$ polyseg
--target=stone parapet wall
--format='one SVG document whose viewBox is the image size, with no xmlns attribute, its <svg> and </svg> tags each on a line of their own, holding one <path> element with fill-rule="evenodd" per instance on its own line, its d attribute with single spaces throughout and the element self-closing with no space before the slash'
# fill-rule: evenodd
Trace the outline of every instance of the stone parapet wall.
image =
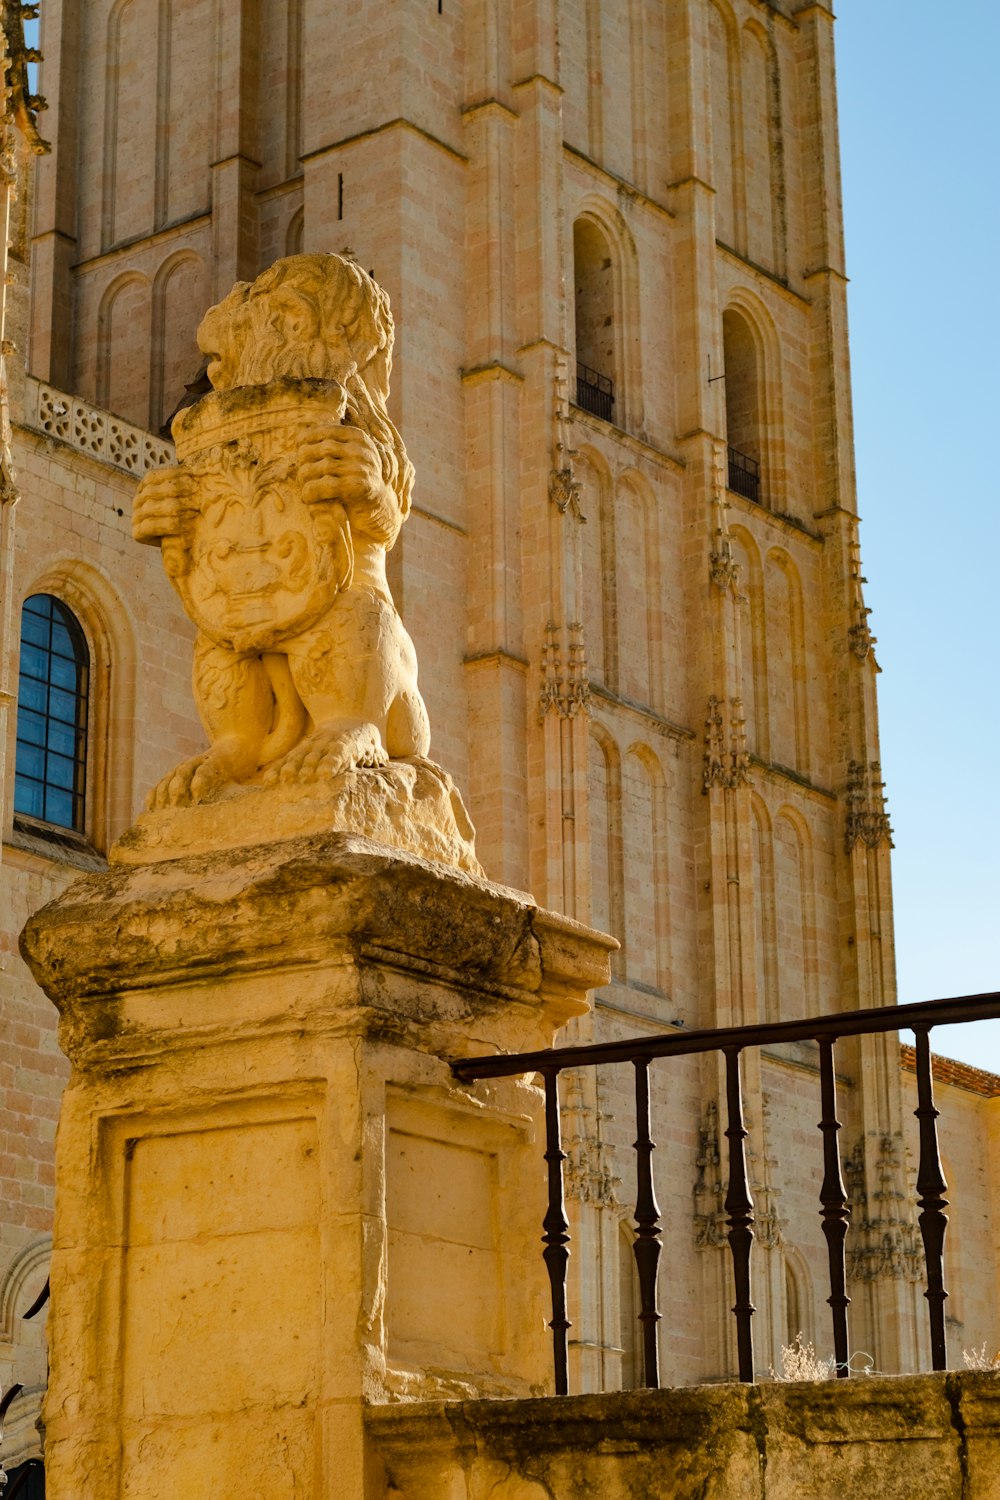
<svg viewBox="0 0 1000 1500">
<path fill-rule="evenodd" d="M 992 1500 L 1000 1495 L 1000 1374 L 971 1373 L 740 1386 L 732 1384 L 554 1399 L 420 1404 L 368 1408 L 368 1437 L 385 1464 L 385 1495 L 413 1500 L 467 1500 L 488 1495 L 493 1500 L 678 1500 L 868 1500 Z"/>
<path fill-rule="evenodd" d="M 107 411 L 94 406 L 77 396 L 62 392 L 28 375 L 25 380 L 24 425 L 136 476 L 171 461 L 174 455 L 173 445 Z"/>
</svg>

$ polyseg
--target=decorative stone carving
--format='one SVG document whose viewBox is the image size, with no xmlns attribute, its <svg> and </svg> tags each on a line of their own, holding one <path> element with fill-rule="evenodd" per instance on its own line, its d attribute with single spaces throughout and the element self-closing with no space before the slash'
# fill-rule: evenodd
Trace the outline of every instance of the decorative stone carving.
<svg viewBox="0 0 1000 1500">
<path fill-rule="evenodd" d="M 693 1192 L 693 1213 L 695 1246 L 701 1249 L 724 1247 L 728 1242 L 728 1219 L 725 1207 L 727 1169 L 722 1162 L 717 1103 L 713 1100 L 708 1103 L 703 1121 L 699 1128 L 699 1153 L 696 1161 L 697 1175 Z M 779 1248 L 784 1244 L 783 1230 L 785 1223 L 778 1213 L 778 1190 L 772 1181 L 771 1170 L 777 1163 L 768 1150 L 769 1117 L 769 1100 L 766 1094 L 762 1096 L 762 1154 L 758 1154 L 748 1139 L 747 1152 L 753 1201 L 753 1224 L 755 1243 L 764 1249 Z"/>
<path fill-rule="evenodd" d="M 723 1247 L 727 1242 L 727 1218 L 724 1204 L 726 1188 L 724 1183 L 719 1141 L 718 1108 L 714 1100 L 707 1105 L 703 1122 L 699 1127 L 699 1151 L 697 1159 L 697 1176 L 693 1191 L 695 1244 L 699 1248 Z"/>
<path fill-rule="evenodd" d="M 713 584 L 723 592 L 732 591 L 738 594 L 741 574 L 741 568 L 734 556 L 726 515 L 730 505 L 725 497 L 727 484 L 725 447 L 720 443 L 715 443 L 713 449 L 712 511 L 714 524 L 710 562 L 710 577 Z"/>
<path fill-rule="evenodd" d="M 609 1163 L 607 1147 L 603 1137 L 604 1122 L 612 1117 L 586 1098 L 586 1081 L 581 1073 L 570 1070 L 564 1074 L 563 1131 L 563 1147 L 566 1157 L 563 1167 L 565 1193 L 568 1199 L 604 1208 L 618 1208 L 617 1188 L 622 1180 L 613 1173 Z"/>
<path fill-rule="evenodd" d="M 757 1245 L 767 1249 L 780 1248 L 784 1243 L 783 1231 L 786 1221 L 780 1217 L 778 1210 L 779 1191 L 772 1179 L 772 1169 L 779 1163 L 770 1153 L 769 1145 L 770 1127 L 770 1097 L 766 1091 L 761 1094 L 761 1152 L 759 1156 L 751 1144 L 752 1134 L 747 1143 L 752 1194 L 754 1201 L 754 1232 Z M 759 1177 L 755 1174 L 759 1167 Z"/>
<path fill-rule="evenodd" d="M 852 604 L 854 620 L 848 631 L 848 638 L 851 651 L 860 661 L 864 661 L 872 654 L 876 639 L 869 628 L 868 621 L 871 611 L 864 602 L 863 586 L 868 580 L 861 574 L 860 545 L 855 539 L 851 544 L 851 581 L 853 597 Z"/>
<path fill-rule="evenodd" d="M 731 728 L 730 757 L 731 763 L 730 784 L 734 787 L 752 785 L 752 778 L 746 732 L 742 698 L 738 695 L 730 700 L 731 712 L 730 724 Z"/>
<path fill-rule="evenodd" d="M 728 778 L 723 730 L 723 719 L 720 710 L 720 699 L 712 694 L 708 701 L 708 711 L 705 722 L 704 750 L 703 791 L 707 793 L 712 786 L 728 786 Z"/>
<path fill-rule="evenodd" d="M 561 356 L 557 361 L 554 383 L 552 466 L 548 486 L 550 500 L 562 514 L 571 513 L 578 521 L 585 522 L 580 503 L 581 486 L 574 476 L 573 461 L 577 454 L 570 441 L 569 434 L 572 419 L 568 389 L 570 377 L 565 357 Z"/>
<path fill-rule="evenodd" d="M 394 331 L 387 295 L 357 263 L 333 254 L 297 256 L 278 261 L 252 284 L 240 283 L 203 320 L 197 332 L 214 390 L 176 416 L 172 428 L 179 464 L 146 474 L 134 498 L 133 531 L 138 541 L 161 546 L 165 570 L 197 628 L 193 689 L 210 748 L 168 772 L 147 800 L 150 811 L 193 815 L 138 824 L 116 855 L 129 859 L 226 842 L 226 828 L 237 824 L 240 842 L 333 827 L 360 833 L 477 871 L 471 825 L 451 780 L 427 759 L 431 730 L 417 683 L 416 652 L 395 608 L 386 578 L 385 559 L 408 513 L 414 472 L 386 408 Z"/>
<path fill-rule="evenodd" d="M 571 510 L 577 519 L 584 520 L 580 507 L 580 484 L 574 477 L 572 468 L 567 466 L 551 472 L 549 479 L 549 497 L 561 513 Z"/>
<path fill-rule="evenodd" d="M 918 1228 L 913 1216 L 912 1193 L 907 1194 L 903 1158 L 905 1147 L 900 1136 L 884 1135 L 878 1141 L 874 1175 L 878 1185 L 870 1196 L 866 1185 L 864 1140 L 859 1140 L 843 1165 L 851 1206 L 850 1236 L 847 1243 L 847 1271 L 849 1279 L 871 1282 L 882 1279 L 904 1279 L 915 1283 L 923 1278 L 923 1258 Z"/>
<path fill-rule="evenodd" d="M 14 0 L 0 0 L 0 84 L 3 102 L 0 114 L 0 189 L 4 202 L 4 238 L 0 250 L 0 506 L 16 504 L 19 494 L 12 450 L 9 397 L 6 359 L 16 353 L 16 346 L 8 336 L 8 288 L 18 280 L 10 267 L 12 208 L 18 196 L 18 136 L 22 137 L 31 153 L 37 155 L 49 153 L 50 145 L 39 136 L 36 114 L 47 107 L 45 99 L 30 92 L 27 65 L 41 61 L 41 52 L 25 45 L 24 20 L 38 18 L 38 6 Z"/>
<path fill-rule="evenodd" d="M 588 715 L 590 711 L 590 690 L 582 623 L 571 623 L 567 629 L 567 657 L 564 670 L 561 651 L 560 628 L 551 620 L 546 628 L 546 638 L 542 648 L 542 685 L 540 697 L 540 719 L 544 719 L 549 712 L 556 712 L 561 718 L 573 718 L 580 714 Z"/>
<path fill-rule="evenodd" d="M 92 406 L 78 397 L 63 392 L 28 377 L 26 423 L 46 434 L 130 473 L 139 474 L 172 461 L 175 455 L 172 445 L 119 418 Z"/>
<path fill-rule="evenodd" d="M 891 826 L 886 808 L 880 762 L 872 761 L 868 767 L 858 761 L 851 761 L 848 768 L 848 779 L 845 797 L 847 811 L 845 831 L 846 850 L 850 854 L 858 844 L 874 849 L 883 844 L 893 847 Z"/>
<path fill-rule="evenodd" d="M 705 722 L 703 769 L 703 792 L 707 793 L 714 785 L 729 789 L 753 785 L 750 758 L 747 744 L 742 699 L 738 695 L 730 700 L 730 730 L 727 747 L 722 710 L 724 701 L 712 694 L 708 701 L 708 712 Z"/>
<path fill-rule="evenodd" d="M 37 115 L 48 107 L 44 97 L 31 92 L 27 65 L 43 61 L 40 50 L 26 46 L 23 21 L 37 19 L 40 5 L 19 0 L 2 0 L 0 10 L 3 38 L 3 84 L 5 129 L 12 123 L 20 130 L 33 154 L 48 154 L 51 145 L 40 137 L 37 126 Z"/>
</svg>

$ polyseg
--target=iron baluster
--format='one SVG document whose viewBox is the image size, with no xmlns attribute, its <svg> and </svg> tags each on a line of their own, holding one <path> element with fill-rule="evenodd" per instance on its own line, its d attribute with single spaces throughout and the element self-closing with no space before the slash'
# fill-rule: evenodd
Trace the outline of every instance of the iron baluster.
<svg viewBox="0 0 1000 1500">
<path fill-rule="evenodd" d="M 566 1311 L 566 1291 L 569 1236 L 564 1197 L 562 1164 L 565 1158 L 561 1143 L 557 1069 L 549 1069 L 544 1072 L 545 1092 L 546 1141 L 545 1159 L 548 1171 L 548 1207 L 543 1223 L 544 1258 L 551 1286 L 553 1348 L 555 1389 L 556 1395 L 566 1395 L 568 1390 L 567 1335 L 570 1325 Z"/>
<path fill-rule="evenodd" d="M 642 1330 L 644 1385 L 656 1389 L 659 1385 L 657 1325 L 661 1317 L 656 1304 L 657 1269 L 661 1250 L 660 1210 L 655 1195 L 650 1158 L 656 1147 L 650 1136 L 649 1059 L 635 1059 L 637 1136 L 634 1145 L 637 1161 L 636 1236 L 633 1247 L 637 1269 L 640 1293 L 640 1308 L 639 1319 Z"/>
<path fill-rule="evenodd" d="M 752 1383 L 754 1376 L 752 1317 L 755 1309 L 751 1298 L 751 1249 L 754 1237 L 753 1201 L 750 1193 L 744 1144 L 747 1134 L 744 1121 L 741 1086 L 740 1053 L 739 1048 L 726 1048 L 727 1129 L 725 1133 L 729 1143 L 729 1184 L 724 1206 L 729 1226 L 728 1237 L 732 1254 L 736 1297 L 733 1309 L 737 1323 L 737 1338 L 740 1381 Z"/>
<path fill-rule="evenodd" d="M 730 446 L 728 450 L 728 488 L 757 504 L 760 500 L 760 465 L 758 461 Z"/>
<path fill-rule="evenodd" d="M 32 1475 L 42 1472 L 44 1466 L 39 1458 L 28 1458 L 27 1462 L 13 1483 L 13 1489 L 0 1491 L 3 1496 L 3 1500 L 16 1500 Z"/>
<path fill-rule="evenodd" d="M 4 1500 L 16 1500 L 26 1486 L 32 1474 L 43 1471 L 44 1466 L 41 1460 L 35 1459 L 29 1459 L 21 1470 L 12 1487 L 9 1491 L 2 1491 Z"/>
<path fill-rule="evenodd" d="M 918 1107 L 914 1112 L 919 1123 L 920 1150 L 917 1182 L 919 1214 L 918 1220 L 923 1241 L 927 1275 L 926 1297 L 929 1309 L 932 1363 L 933 1370 L 945 1370 L 947 1363 L 944 1304 L 948 1294 L 943 1283 L 943 1249 L 948 1220 L 945 1211 L 949 1204 L 944 1195 L 947 1188 L 939 1153 L 936 1120 L 938 1116 L 934 1103 L 928 1027 L 915 1028 Z"/>
<path fill-rule="evenodd" d="M 612 379 L 577 361 L 577 405 L 606 421 L 612 422 L 614 411 L 614 387 Z"/>
<path fill-rule="evenodd" d="M 50 1280 L 47 1278 L 43 1288 L 29 1308 L 22 1316 L 24 1320 L 29 1320 L 35 1317 L 50 1299 Z"/>
<path fill-rule="evenodd" d="M 794 1041 L 816 1041 L 820 1047 L 825 1178 L 820 1191 L 821 1215 L 829 1255 L 835 1355 L 840 1375 L 848 1374 L 849 1338 L 844 1254 L 850 1218 L 837 1144 L 835 1044 L 846 1037 L 894 1034 L 907 1027 L 916 1033 L 915 1055 L 919 1097 L 920 1165 L 917 1182 L 921 1230 L 925 1254 L 934 1369 L 945 1368 L 943 1248 L 947 1225 L 945 1183 L 939 1160 L 928 1035 L 933 1026 L 1000 1018 L 1000 991 L 913 1004 L 884 1006 L 784 1021 L 712 1028 L 675 1028 L 661 1035 L 458 1059 L 452 1063 L 453 1074 L 464 1082 L 537 1073 L 545 1077 L 549 1206 L 544 1222 L 545 1259 L 551 1283 L 557 1391 L 567 1390 L 566 1274 L 569 1238 L 563 1193 L 557 1081 L 560 1070 L 629 1062 L 638 1071 L 654 1058 L 722 1054 L 726 1057 L 727 1135 L 729 1146 L 729 1185 L 724 1207 L 733 1262 L 740 1379 L 753 1380 L 751 1269 L 754 1217 L 747 1170 L 739 1056 L 746 1047 L 770 1047 Z M 641 1281 L 649 1282 L 643 1296 L 644 1336 L 656 1325 L 654 1251 L 658 1253 L 659 1216 L 649 1175 L 649 1202 L 636 1198 L 637 1264 Z M 647 1099 L 640 1107 L 636 1146 L 641 1194 L 644 1168 L 651 1166 Z M 647 1256 L 653 1270 L 644 1274 L 642 1257 Z"/>
<path fill-rule="evenodd" d="M 823 1038 L 819 1041 L 822 1112 L 819 1128 L 823 1132 L 824 1176 L 820 1194 L 823 1231 L 827 1241 L 830 1276 L 830 1295 L 827 1301 L 832 1310 L 835 1357 L 838 1377 L 847 1377 L 850 1373 L 847 1310 L 851 1300 L 846 1292 L 845 1242 L 850 1222 L 849 1202 L 843 1178 L 838 1147 L 838 1133 L 841 1128 L 836 1112 L 836 1085 L 834 1063 L 834 1038 Z"/>
</svg>

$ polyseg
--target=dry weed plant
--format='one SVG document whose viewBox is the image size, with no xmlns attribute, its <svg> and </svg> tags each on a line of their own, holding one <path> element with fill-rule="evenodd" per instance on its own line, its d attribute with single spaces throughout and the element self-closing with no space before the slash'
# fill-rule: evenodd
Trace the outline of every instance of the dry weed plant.
<svg viewBox="0 0 1000 1500">
<path fill-rule="evenodd" d="M 819 1381 L 833 1378 L 836 1373 L 836 1362 L 833 1356 L 820 1359 L 812 1342 L 804 1342 L 801 1330 L 791 1345 L 783 1345 L 781 1352 L 781 1369 L 777 1372 L 772 1365 L 770 1373 L 775 1380 L 787 1382 L 798 1381 Z"/>
<path fill-rule="evenodd" d="M 1000 1349 L 991 1356 L 986 1353 L 986 1342 L 977 1348 L 963 1350 L 963 1359 L 966 1366 L 970 1369 L 980 1371 L 1000 1371 Z"/>
</svg>

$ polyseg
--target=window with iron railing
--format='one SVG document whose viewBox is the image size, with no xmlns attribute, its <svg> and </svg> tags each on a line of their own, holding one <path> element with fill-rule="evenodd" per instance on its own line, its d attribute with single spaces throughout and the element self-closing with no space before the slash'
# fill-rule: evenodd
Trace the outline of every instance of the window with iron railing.
<svg viewBox="0 0 1000 1500">
<path fill-rule="evenodd" d="M 615 401 L 613 380 L 578 361 L 577 366 L 577 388 L 576 403 L 583 409 L 609 422 L 614 422 L 614 407 Z"/>
<path fill-rule="evenodd" d="M 760 473 L 760 465 L 758 461 L 730 446 L 728 450 L 728 486 L 731 490 L 755 503 L 760 503 L 761 492 Z"/>
</svg>

